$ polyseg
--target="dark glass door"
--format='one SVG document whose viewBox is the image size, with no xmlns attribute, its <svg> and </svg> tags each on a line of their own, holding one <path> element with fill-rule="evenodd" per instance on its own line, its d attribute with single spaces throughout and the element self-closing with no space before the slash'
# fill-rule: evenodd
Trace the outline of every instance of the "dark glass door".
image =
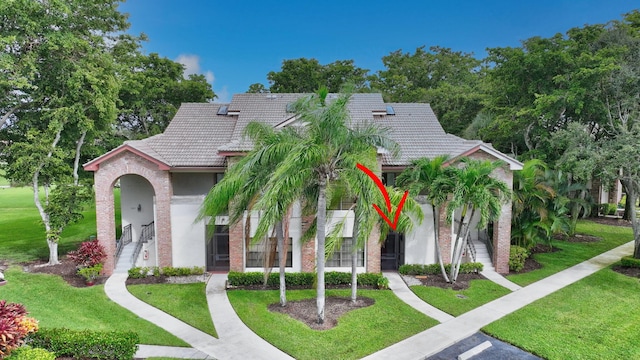
<svg viewBox="0 0 640 360">
<path fill-rule="evenodd" d="M 404 258 L 405 244 L 404 233 L 389 232 L 381 250 L 381 270 L 397 270 L 400 265 L 404 264 Z"/>
<path fill-rule="evenodd" d="M 230 267 L 229 256 L 229 236 L 228 227 L 216 225 L 213 235 L 207 240 L 207 271 L 228 271 Z"/>
</svg>

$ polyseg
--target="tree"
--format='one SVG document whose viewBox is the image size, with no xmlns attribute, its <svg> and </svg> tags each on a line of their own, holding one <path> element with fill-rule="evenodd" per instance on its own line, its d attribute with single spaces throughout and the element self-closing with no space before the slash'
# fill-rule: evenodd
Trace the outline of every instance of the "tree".
<svg viewBox="0 0 640 360">
<path fill-rule="evenodd" d="M 123 85 L 120 90 L 119 96 L 120 102 L 118 120 L 118 132 L 127 139 L 139 139 L 162 133 L 172 119 L 180 105 L 184 102 L 208 102 L 213 100 L 216 96 L 203 75 L 192 74 L 185 78 L 183 65 L 153 53 L 148 56 L 135 52 L 126 58 L 124 64 L 128 68 L 123 74 Z"/>
<path fill-rule="evenodd" d="M 47 233 L 47 241 L 50 251 L 49 263 L 54 264 L 58 262 L 57 245 L 60 234 L 65 225 L 75 220 L 84 197 L 78 187 L 70 191 L 68 185 L 79 186 L 78 164 L 83 144 L 99 137 L 109 129 L 115 118 L 119 83 L 117 77 L 118 67 L 113 57 L 116 50 L 138 40 L 122 33 L 129 27 L 125 15 L 117 12 L 117 0 L 106 0 L 98 3 L 82 0 L 57 0 L 45 1 L 11 0 L 0 3 L 0 45 L 7 51 L 1 55 L 3 68 L 0 72 L 0 108 L 2 112 L 2 135 L 8 143 L 3 151 L 7 177 L 17 183 L 32 183 L 34 199 Z M 40 202 L 40 186 L 45 186 L 45 203 Z"/>
<path fill-rule="evenodd" d="M 283 204 L 289 203 L 295 199 L 307 199 L 316 205 L 317 275 L 317 315 L 319 324 L 324 322 L 325 283 L 324 278 L 327 199 L 338 183 L 364 183 L 366 175 L 355 166 L 359 163 L 371 168 L 377 166 L 376 155 L 376 146 L 381 146 L 392 150 L 398 146 L 386 138 L 381 130 L 373 125 L 350 124 L 347 106 L 350 96 L 345 94 L 330 102 L 326 101 L 327 89 L 318 94 L 303 98 L 295 104 L 295 108 L 305 126 L 300 129 L 300 139 L 273 171 L 262 197 L 256 202 L 256 208 L 263 211 L 263 219 L 256 230 L 256 237 L 268 233 L 268 224 L 282 217 L 284 210 Z M 358 178 L 362 179 L 359 181 L 346 180 Z"/>
<path fill-rule="evenodd" d="M 355 88 L 351 91 L 363 91 L 367 89 L 366 83 L 368 70 L 356 67 L 353 60 L 339 60 L 326 65 L 322 65 L 315 59 L 298 58 L 300 59 L 294 59 L 284 60 L 280 72 L 276 72 L 272 71 L 268 73 L 267 78 L 270 84 L 269 91 L 273 93 L 309 93 L 314 92 L 322 87 L 326 87 L 329 92 L 338 93 L 344 85 L 349 84 Z M 258 91 L 262 89 L 257 84 L 253 84 L 249 91 Z"/>
<path fill-rule="evenodd" d="M 453 191 L 453 184 L 451 171 L 447 171 L 446 164 L 449 156 L 443 155 L 431 160 L 427 158 L 422 158 L 412 161 L 410 166 L 406 169 L 398 176 L 397 181 L 398 185 L 409 190 L 411 195 L 415 197 L 422 195 L 426 196 L 432 210 L 433 219 L 434 239 L 436 247 L 436 252 L 441 271 L 445 281 L 450 282 L 450 280 L 445 269 L 439 239 L 439 212 L 440 208 L 446 201 L 448 197 Z"/>
<path fill-rule="evenodd" d="M 449 277 L 452 283 L 456 281 L 462 260 L 462 255 L 467 245 L 470 228 L 470 223 L 476 214 L 479 214 L 478 228 L 485 228 L 489 222 L 499 218 L 501 211 L 501 204 L 509 198 L 510 190 L 505 183 L 490 176 L 493 170 L 503 165 L 498 161 L 494 162 L 475 160 L 464 157 L 461 161 L 464 166 L 454 172 L 453 195 L 447 206 L 448 216 L 449 221 L 454 221 L 456 212 L 460 211 L 460 221 L 456 233 L 456 238 L 453 244 L 452 262 Z"/>
<path fill-rule="evenodd" d="M 247 89 L 247 93 L 268 93 L 269 91 L 263 84 L 259 83 L 255 83 L 250 85 L 248 91 Z"/>
<path fill-rule="evenodd" d="M 467 127 L 482 108 L 481 101 L 483 97 L 479 87 L 482 73 L 479 71 L 480 61 L 474 58 L 472 54 L 452 51 L 451 49 L 435 46 L 426 50 L 424 46 L 416 49 L 415 54 L 405 53 L 398 50 L 382 58 L 385 70 L 378 71 L 376 75 L 370 77 L 371 88 L 382 92 L 386 101 L 393 102 L 426 102 L 430 103 L 444 128 L 448 133 L 459 134 Z"/>
<path fill-rule="evenodd" d="M 247 211 L 260 210 L 254 206 L 264 191 L 273 168 L 280 163 L 293 146 L 297 138 L 294 128 L 285 128 L 277 133 L 273 127 L 252 121 L 245 130 L 245 134 L 255 145 L 253 150 L 230 166 L 221 182 L 212 188 L 203 201 L 198 220 L 228 214 L 229 218 L 229 226 L 236 224 L 244 218 Z M 272 222 L 262 225 L 275 228 L 278 250 L 280 254 L 279 270 L 280 274 L 280 306 L 286 306 L 286 291 L 285 276 L 286 252 L 284 248 L 284 230 L 283 223 L 286 216 L 286 210 L 281 217 Z M 289 198 L 290 202 L 283 205 L 287 210 L 292 206 L 295 199 Z M 264 236 L 256 234 L 254 241 L 261 240 Z M 270 265 L 265 261 L 265 269 Z"/>
</svg>

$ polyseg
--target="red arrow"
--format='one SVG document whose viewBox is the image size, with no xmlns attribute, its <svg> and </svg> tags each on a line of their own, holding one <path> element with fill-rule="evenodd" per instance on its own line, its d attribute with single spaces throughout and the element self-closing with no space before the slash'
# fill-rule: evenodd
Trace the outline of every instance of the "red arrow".
<svg viewBox="0 0 640 360">
<path fill-rule="evenodd" d="M 376 184 L 381 192 L 385 199 L 386 204 L 387 208 L 387 212 L 390 213 L 392 209 L 390 200 L 389 195 L 384 185 L 380 179 L 368 168 L 358 163 L 357 167 L 370 177 Z M 405 192 L 400 202 L 397 207 L 393 222 L 391 222 L 387 215 L 381 210 L 377 204 L 373 204 L 373 206 L 379 214 L 389 225 L 393 230 L 396 230 L 397 225 L 400 214 L 403 206 L 408 195 L 408 191 Z"/>
</svg>

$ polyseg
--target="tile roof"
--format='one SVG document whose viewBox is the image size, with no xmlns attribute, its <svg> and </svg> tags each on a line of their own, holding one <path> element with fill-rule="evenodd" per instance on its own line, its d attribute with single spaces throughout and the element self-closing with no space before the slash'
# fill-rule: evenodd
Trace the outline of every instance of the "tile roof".
<svg viewBox="0 0 640 360">
<path fill-rule="evenodd" d="M 287 111 L 287 105 L 308 94 L 236 94 L 228 104 L 205 103 L 183 103 L 164 133 L 142 140 L 126 142 L 126 144 L 173 167 L 225 167 L 225 156 L 219 152 L 234 152 L 251 150 L 252 143 L 243 137 L 245 126 L 252 121 L 258 121 L 274 126 L 291 119 L 295 115 Z M 432 158 L 438 155 L 445 154 L 456 156 L 484 143 L 477 141 L 470 141 L 445 133 L 429 105 L 422 103 L 384 103 L 381 94 L 353 94 L 349 104 L 349 109 L 353 123 L 372 122 L 390 130 L 390 137 L 398 143 L 402 152 L 395 158 L 388 154 L 382 154 L 383 166 L 406 165 L 412 160 L 422 157 Z M 218 108 L 227 104 L 229 115 L 218 115 Z M 386 115 L 386 106 L 393 106 L 396 115 Z"/>
</svg>

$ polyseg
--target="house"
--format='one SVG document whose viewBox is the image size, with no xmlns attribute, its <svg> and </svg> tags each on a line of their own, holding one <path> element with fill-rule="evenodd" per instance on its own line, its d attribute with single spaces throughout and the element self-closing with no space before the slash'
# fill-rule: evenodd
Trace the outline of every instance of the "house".
<svg viewBox="0 0 640 360">
<path fill-rule="evenodd" d="M 305 94 L 237 94 L 226 104 L 200 103 L 183 103 L 164 133 L 143 140 L 129 141 L 84 165 L 85 170 L 94 171 L 97 212 L 97 236 L 109 254 L 103 271 L 108 274 L 113 272 L 121 245 L 131 242 L 135 250 L 131 258 L 139 266 L 202 266 L 211 271 L 240 271 L 261 270 L 264 246 L 249 241 L 258 219 L 256 214 L 248 214 L 241 223 L 228 227 L 228 218 L 222 217 L 196 222 L 196 217 L 204 197 L 213 186 L 223 178 L 227 166 L 235 157 L 243 156 L 251 147 L 243 138 L 243 130 L 250 121 L 260 121 L 278 128 L 295 123 L 296 115 L 288 111 L 289 105 Z M 522 163 L 479 141 L 470 141 L 445 133 L 429 105 L 418 103 L 385 103 L 380 94 L 354 94 L 349 101 L 349 110 L 353 121 L 375 122 L 391 130 L 391 136 L 400 146 L 401 154 L 395 158 L 383 152 L 379 153 L 379 164 L 382 178 L 390 185 L 412 159 L 448 154 L 455 159 L 464 156 L 475 158 L 504 161 L 504 165 L 494 171 L 494 176 L 512 185 L 512 171 L 522 169 Z M 430 207 L 424 204 L 425 221 L 408 234 L 390 233 L 383 245 L 378 244 L 378 234 L 373 234 L 358 258 L 358 271 L 377 272 L 387 269 L 397 269 L 400 264 L 427 264 L 437 262 L 436 258 Z M 294 209 L 289 226 L 287 269 L 291 271 L 315 271 L 315 241 L 303 243 L 299 241 L 303 230 L 310 222 L 300 215 L 300 209 Z M 499 273 L 508 273 L 511 220 L 511 202 L 503 205 L 501 219 L 492 225 L 493 231 L 489 237 L 494 249 L 491 261 Z M 439 234 L 445 262 L 451 258 L 451 243 L 455 228 L 446 222 L 444 212 L 439 220 Z M 327 261 L 327 270 L 350 269 L 350 249 L 347 238 L 346 244 Z M 114 202 L 114 188 L 118 185 L 121 197 L 122 241 L 117 241 Z M 342 216 L 352 220 L 352 215 L 346 207 L 331 210 L 329 216 L 335 218 Z M 353 220 L 344 227 L 344 237 L 351 236 Z"/>
</svg>

